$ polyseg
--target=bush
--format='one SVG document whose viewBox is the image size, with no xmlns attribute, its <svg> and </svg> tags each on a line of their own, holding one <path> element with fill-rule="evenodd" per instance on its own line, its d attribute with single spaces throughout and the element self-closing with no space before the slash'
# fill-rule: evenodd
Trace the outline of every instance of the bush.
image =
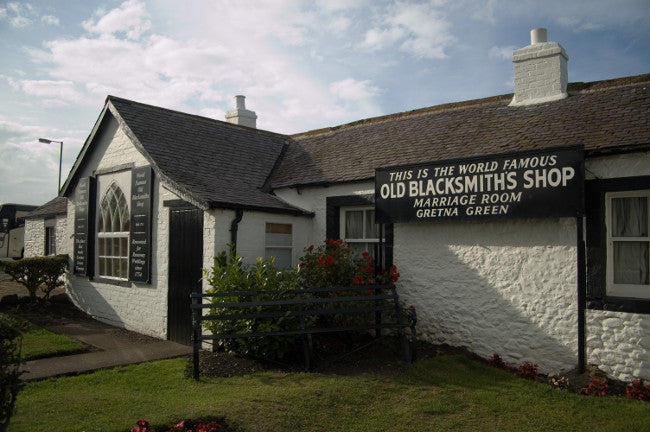
<svg viewBox="0 0 650 432">
<path fill-rule="evenodd" d="M 294 297 L 287 292 L 298 288 L 298 274 L 296 269 L 279 270 L 275 268 L 273 258 L 266 260 L 259 259 L 253 267 L 245 266 L 241 257 L 231 249 L 228 255 L 225 251 L 215 257 L 213 267 L 204 271 L 204 277 L 210 286 L 206 293 L 227 293 L 239 291 L 262 291 L 262 294 L 254 296 L 242 296 L 238 295 L 216 298 L 212 302 L 242 302 L 246 301 L 257 302 L 282 299 Z M 260 338 L 244 338 L 220 339 L 218 343 L 221 347 L 240 354 L 275 359 L 284 358 L 292 347 L 295 337 L 286 336 L 278 337 L 267 336 Z M 219 320 L 206 322 L 204 327 L 213 333 L 235 334 L 295 330 L 299 325 L 297 317 L 282 317 L 273 319 L 268 318 Z M 280 307 L 258 306 L 254 308 L 229 309 L 229 313 L 236 314 L 270 312 L 280 311 Z M 218 309 L 211 309 L 210 314 L 218 314 Z"/>
<path fill-rule="evenodd" d="M 504 362 L 500 355 L 496 353 L 494 353 L 492 358 L 488 360 L 488 364 L 493 367 L 505 370 L 509 370 L 510 368 L 510 363 L 508 362 Z"/>
<path fill-rule="evenodd" d="M 2 266 L 4 272 L 11 276 L 13 280 L 25 286 L 29 293 L 30 299 L 34 304 L 37 300 L 37 292 L 39 287 L 44 294 L 44 298 L 47 300 L 50 294 L 55 288 L 64 284 L 64 282 L 61 278 L 67 269 L 68 263 L 68 259 L 67 255 L 58 255 L 49 257 L 32 257 L 10 262 L 4 262 Z"/>
<path fill-rule="evenodd" d="M 642 379 L 638 379 L 633 382 L 631 387 L 626 388 L 626 397 L 631 399 L 646 400 L 650 400 L 650 385 L 645 385 Z"/>
<path fill-rule="evenodd" d="M 584 394 L 598 397 L 607 395 L 609 390 L 608 389 L 608 384 L 604 381 L 602 381 L 594 376 L 588 386 L 584 391 Z"/>
<path fill-rule="evenodd" d="M 337 287 L 345 287 L 355 285 L 379 285 L 397 282 L 400 276 L 394 265 L 388 270 L 376 268 L 374 260 L 368 252 L 363 252 L 361 257 L 355 257 L 346 243 L 341 239 L 326 239 L 323 244 L 316 248 L 312 245 L 305 249 L 305 254 L 300 259 L 300 283 L 303 288 L 309 289 Z"/>
<path fill-rule="evenodd" d="M 0 317 L 0 431 L 5 432 L 8 427 L 15 403 L 16 397 L 22 386 L 20 379 L 21 372 L 19 371 L 19 367 L 21 359 L 22 334 L 26 324 L 8 316 L 2 315 Z"/>
<path fill-rule="evenodd" d="M 519 365 L 518 370 L 518 375 L 522 377 L 527 379 L 536 380 L 538 376 L 538 365 L 525 361 Z"/>
</svg>

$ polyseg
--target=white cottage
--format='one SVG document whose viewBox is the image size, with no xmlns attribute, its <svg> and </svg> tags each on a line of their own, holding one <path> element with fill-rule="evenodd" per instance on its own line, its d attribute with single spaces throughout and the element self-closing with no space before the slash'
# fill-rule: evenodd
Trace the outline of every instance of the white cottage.
<svg viewBox="0 0 650 432">
<path fill-rule="evenodd" d="M 571 369 L 579 363 L 594 363 L 618 379 L 650 378 L 650 283 L 648 276 L 650 181 L 650 75 L 568 85 L 567 54 L 560 44 L 546 41 L 545 31 L 534 30 L 531 45 L 515 52 L 515 94 L 442 105 L 289 136 L 254 129 L 256 114 L 245 109 L 241 96 L 227 123 L 181 113 L 110 96 L 61 193 L 68 198 L 67 222 L 71 235 L 65 249 L 74 260 L 68 283 L 69 295 L 78 306 L 101 320 L 151 335 L 186 342 L 189 337 L 188 291 L 200 289 L 201 270 L 232 241 L 248 262 L 273 254 L 283 265 L 295 265 L 305 247 L 328 238 L 342 238 L 364 250 L 381 241 L 387 263 L 396 264 L 402 276 L 398 286 L 402 299 L 418 308 L 418 333 L 423 340 L 464 347 L 486 358 L 497 352 L 508 362 L 535 361 L 545 374 Z M 397 198 L 400 181 L 406 189 L 422 169 L 431 187 L 413 186 L 419 200 L 406 205 L 384 199 L 383 230 L 375 224 L 375 202 L 386 198 L 374 180 L 380 172 L 391 172 Z M 552 191 L 546 198 L 517 189 L 529 180 L 531 189 Z M 461 177 L 455 169 L 470 162 L 476 164 L 471 177 Z M 577 155 L 572 165 L 562 166 L 565 151 Z M 519 202 L 528 203 L 524 212 L 510 211 Z M 571 195 L 561 189 L 571 182 Z"/>
</svg>

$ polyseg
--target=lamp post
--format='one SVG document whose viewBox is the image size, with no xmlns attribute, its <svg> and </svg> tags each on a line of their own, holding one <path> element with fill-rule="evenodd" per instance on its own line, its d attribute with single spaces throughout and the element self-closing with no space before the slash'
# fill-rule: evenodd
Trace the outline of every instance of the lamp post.
<svg viewBox="0 0 650 432">
<path fill-rule="evenodd" d="M 60 148 L 59 167 L 59 171 L 58 184 L 57 195 L 58 195 L 61 189 L 61 173 L 62 157 L 62 153 L 63 141 L 59 141 L 42 138 L 39 138 L 38 141 L 42 143 L 50 144 L 52 143 L 56 143 L 60 144 Z"/>
</svg>

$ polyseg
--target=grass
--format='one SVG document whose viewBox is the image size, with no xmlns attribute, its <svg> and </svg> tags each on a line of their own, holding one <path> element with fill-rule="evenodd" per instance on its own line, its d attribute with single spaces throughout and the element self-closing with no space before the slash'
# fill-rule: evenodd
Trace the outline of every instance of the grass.
<svg viewBox="0 0 650 432">
<path fill-rule="evenodd" d="M 81 342 L 63 335 L 56 334 L 42 328 L 31 323 L 28 323 L 27 330 L 23 335 L 22 350 L 22 357 L 24 361 L 55 356 L 72 354 L 85 351 L 86 347 Z M 25 321 L 20 318 L 13 316 L 14 319 Z"/>
<path fill-rule="evenodd" d="M 614 397 L 599 398 L 582 396 L 553 389 L 549 386 L 516 377 L 509 373 L 474 362 L 462 356 L 441 356 L 414 363 L 406 373 L 352 376 L 341 376 L 305 373 L 266 372 L 231 378 L 203 378 L 198 383 L 183 376 L 188 361 L 184 359 L 165 360 L 100 371 L 93 374 L 28 383 L 18 396 L 15 414 L 11 421 L 10 432 L 42 430 L 54 431 L 129 431 L 139 418 L 146 418 L 154 424 L 169 424 L 183 419 L 223 417 L 238 431 L 248 432 L 319 431 L 540 431 L 559 430 L 582 431 L 646 431 L 650 420 L 650 403 Z"/>
</svg>

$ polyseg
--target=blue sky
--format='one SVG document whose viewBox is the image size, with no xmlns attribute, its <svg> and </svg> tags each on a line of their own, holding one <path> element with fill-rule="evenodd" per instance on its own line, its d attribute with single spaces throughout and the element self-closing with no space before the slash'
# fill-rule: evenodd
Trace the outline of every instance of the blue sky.
<svg viewBox="0 0 650 432">
<path fill-rule="evenodd" d="M 295 133 L 445 103 L 513 92 L 512 51 L 530 44 L 530 29 L 546 27 L 550 41 L 559 42 L 569 54 L 569 82 L 590 81 L 650 73 L 650 0 L 486 0 L 431 0 L 427 1 L 335 0 L 310 1 L 284 0 L 150 0 L 64 0 L 0 1 L 0 202 L 42 204 L 56 195 L 60 146 L 37 143 L 39 137 L 64 141 L 62 174 L 65 178 L 101 110 L 107 94 L 223 120 L 238 93 L 246 96 L 246 107 L 257 112 L 259 128 L 282 133 Z"/>
</svg>

